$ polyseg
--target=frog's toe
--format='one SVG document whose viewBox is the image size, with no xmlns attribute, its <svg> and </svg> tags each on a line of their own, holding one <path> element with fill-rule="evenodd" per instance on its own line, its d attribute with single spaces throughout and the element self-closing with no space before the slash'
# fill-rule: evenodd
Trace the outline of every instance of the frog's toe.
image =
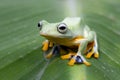
<svg viewBox="0 0 120 80">
<path fill-rule="evenodd" d="M 94 52 L 94 57 L 97 58 L 99 57 L 99 53 L 97 51 L 95 54 Z"/>
<path fill-rule="evenodd" d="M 86 66 L 90 66 L 91 64 L 89 62 L 85 61 L 83 62 Z"/>
<path fill-rule="evenodd" d="M 47 51 L 48 49 L 48 48 L 45 44 L 42 49 L 43 51 Z"/>
<path fill-rule="evenodd" d="M 43 43 L 43 48 L 42 49 L 43 51 L 47 51 L 48 49 L 48 43 L 49 42 L 45 41 Z"/>
<path fill-rule="evenodd" d="M 76 61 L 73 57 L 71 60 L 70 58 L 70 62 L 69 60 L 68 65 L 73 66 Z"/>
</svg>

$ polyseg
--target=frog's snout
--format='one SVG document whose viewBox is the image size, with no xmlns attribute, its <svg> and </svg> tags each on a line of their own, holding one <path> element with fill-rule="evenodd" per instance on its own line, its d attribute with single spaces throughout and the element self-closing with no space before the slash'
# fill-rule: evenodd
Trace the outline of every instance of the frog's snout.
<svg viewBox="0 0 120 80">
<path fill-rule="evenodd" d="M 44 37 L 48 35 L 48 34 L 41 31 L 39 32 L 41 36 L 45 36 Z"/>
</svg>

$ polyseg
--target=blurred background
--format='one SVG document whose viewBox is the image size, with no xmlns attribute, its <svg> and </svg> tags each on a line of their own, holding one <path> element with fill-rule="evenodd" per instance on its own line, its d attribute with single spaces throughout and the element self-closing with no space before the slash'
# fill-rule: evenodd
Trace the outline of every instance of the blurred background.
<svg viewBox="0 0 120 80">
<path fill-rule="evenodd" d="M 0 0 L 0 80 L 97 80 L 119 80 L 120 78 L 119 73 L 120 75 L 120 0 Z M 65 17 L 69 17 L 70 16 L 75 17 L 75 16 L 84 18 L 84 19 L 86 23 L 92 30 L 96 31 L 98 39 L 99 45 L 100 58 L 98 59 L 86 59 L 93 64 L 89 67 L 84 66 L 86 65 L 76 65 L 72 67 L 68 66 L 67 64 L 68 60 L 62 61 L 59 57 L 55 57 L 54 59 L 47 61 L 45 60 L 43 56 L 43 52 L 41 50 L 42 42 L 45 38 L 40 37 L 38 27 L 37 29 L 37 24 L 39 20 L 46 20 L 49 22 L 58 22 L 62 21 Z"/>
</svg>

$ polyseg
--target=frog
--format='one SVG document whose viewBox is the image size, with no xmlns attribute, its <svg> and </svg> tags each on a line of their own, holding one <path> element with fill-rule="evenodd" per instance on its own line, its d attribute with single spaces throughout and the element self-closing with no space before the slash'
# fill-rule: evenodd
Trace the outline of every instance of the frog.
<svg viewBox="0 0 120 80">
<path fill-rule="evenodd" d="M 60 55 L 60 58 L 64 60 L 69 60 L 68 65 L 72 66 L 77 63 L 84 64 L 88 66 L 89 66 L 92 64 L 86 60 L 86 58 L 90 58 L 92 57 L 97 58 L 99 57 L 98 48 L 97 37 L 96 32 L 90 29 L 88 25 L 86 25 L 84 19 L 83 19 L 80 17 L 66 17 L 65 19 L 59 22 L 51 23 L 45 20 L 42 20 L 38 22 L 39 34 L 46 39 L 42 44 L 42 49 L 45 53 L 46 52 L 50 49 L 49 53 L 45 56 L 48 60 L 49 59 L 55 54 L 53 53 L 61 53 L 63 50 L 63 53 L 66 49 L 66 54 Z"/>
</svg>

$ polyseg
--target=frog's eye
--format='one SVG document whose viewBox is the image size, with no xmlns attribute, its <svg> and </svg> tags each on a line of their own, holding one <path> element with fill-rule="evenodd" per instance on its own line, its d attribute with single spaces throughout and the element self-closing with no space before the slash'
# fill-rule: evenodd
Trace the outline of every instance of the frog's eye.
<svg viewBox="0 0 120 80">
<path fill-rule="evenodd" d="M 67 25 L 63 23 L 62 23 L 58 25 L 57 30 L 61 33 L 63 34 L 67 32 Z"/>
<path fill-rule="evenodd" d="M 42 22 L 41 20 L 38 24 L 38 27 L 41 31 L 42 27 Z"/>
</svg>

